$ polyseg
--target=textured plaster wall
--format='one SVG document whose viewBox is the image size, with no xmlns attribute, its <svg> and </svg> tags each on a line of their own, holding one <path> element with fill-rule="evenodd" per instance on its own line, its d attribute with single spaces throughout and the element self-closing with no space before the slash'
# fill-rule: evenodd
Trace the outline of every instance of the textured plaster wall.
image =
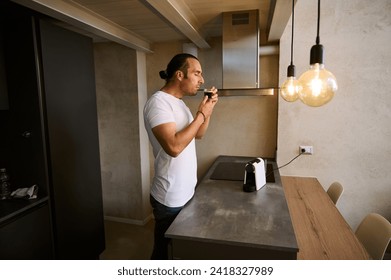
<svg viewBox="0 0 391 280">
<path fill-rule="evenodd" d="M 140 116 L 139 107 L 145 103 L 146 95 L 146 78 L 136 72 L 145 73 L 145 55 L 115 43 L 96 43 L 94 48 L 96 75 L 97 97 L 101 162 L 104 214 L 107 219 L 135 223 L 142 223 L 147 219 L 151 212 L 149 204 L 149 172 L 148 149 L 146 143 L 144 131 L 140 131 Z"/>
<path fill-rule="evenodd" d="M 299 101 L 289 103 L 280 98 L 279 102 L 278 139 L 278 161 L 280 165 L 287 162 L 297 154 L 299 145 L 312 145 L 315 153 L 311 156 L 301 156 L 290 165 L 280 170 L 281 175 L 316 176 L 325 189 L 335 180 L 340 181 L 346 190 L 337 205 L 341 213 L 354 230 L 362 218 L 370 212 L 377 212 L 391 220 L 391 60 L 391 0 L 376 0 L 369 2 L 365 0 L 351 0 L 347 1 L 329 0 L 321 3 L 320 43 L 325 47 L 325 65 L 337 78 L 339 89 L 331 102 L 322 107 L 316 108 L 308 107 Z M 310 47 L 315 44 L 316 30 L 317 1 L 298 0 L 295 9 L 294 61 L 297 78 L 308 68 Z M 286 69 L 290 61 L 291 24 L 289 23 L 280 41 L 280 85 L 285 80 Z"/>
</svg>

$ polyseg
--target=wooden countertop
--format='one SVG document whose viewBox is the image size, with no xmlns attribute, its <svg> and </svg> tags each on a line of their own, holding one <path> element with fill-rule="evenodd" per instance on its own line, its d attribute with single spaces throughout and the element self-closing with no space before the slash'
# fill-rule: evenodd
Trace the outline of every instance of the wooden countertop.
<svg viewBox="0 0 391 280">
<path fill-rule="evenodd" d="M 195 195 L 179 214 L 166 233 L 166 237 L 201 242 L 208 242 L 229 245 L 287 251 L 291 252 L 296 255 L 298 248 L 285 197 L 278 171 L 274 171 L 275 182 L 266 184 L 263 188 L 255 192 L 247 193 L 243 191 L 244 167 L 246 162 L 254 158 L 245 157 L 219 156 L 197 187 Z M 239 171 L 240 180 L 212 180 L 211 176 L 220 163 L 230 163 L 243 163 L 243 167 Z M 276 167 L 276 162 L 271 163 Z"/>
<path fill-rule="evenodd" d="M 326 259 L 337 260 L 351 260 L 368 259 L 370 258 L 364 247 L 356 237 L 354 233 L 316 178 L 302 177 L 290 177 L 282 176 L 281 178 L 291 217 L 299 248 L 298 259 L 307 260 L 322 260 Z"/>
</svg>

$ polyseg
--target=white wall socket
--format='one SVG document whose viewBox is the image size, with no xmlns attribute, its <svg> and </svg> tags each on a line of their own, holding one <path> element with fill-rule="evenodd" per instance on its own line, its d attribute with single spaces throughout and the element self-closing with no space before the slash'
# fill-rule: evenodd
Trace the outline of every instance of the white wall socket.
<svg viewBox="0 0 391 280">
<path fill-rule="evenodd" d="M 313 146 L 306 146 L 300 145 L 299 148 L 299 153 L 307 154 L 308 155 L 312 155 L 313 153 Z"/>
</svg>

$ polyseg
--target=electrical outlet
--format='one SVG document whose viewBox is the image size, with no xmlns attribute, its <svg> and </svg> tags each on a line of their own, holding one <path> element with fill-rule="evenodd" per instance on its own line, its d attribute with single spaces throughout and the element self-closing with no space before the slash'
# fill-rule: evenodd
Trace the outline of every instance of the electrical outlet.
<svg viewBox="0 0 391 280">
<path fill-rule="evenodd" d="M 306 146 L 300 145 L 299 148 L 299 153 L 307 154 L 308 155 L 312 155 L 313 153 L 313 146 Z"/>
</svg>

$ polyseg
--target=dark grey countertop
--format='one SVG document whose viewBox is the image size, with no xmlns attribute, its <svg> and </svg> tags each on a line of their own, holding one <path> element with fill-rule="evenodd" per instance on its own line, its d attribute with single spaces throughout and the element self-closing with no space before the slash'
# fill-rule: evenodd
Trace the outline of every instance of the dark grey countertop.
<svg viewBox="0 0 391 280">
<path fill-rule="evenodd" d="M 229 245 L 244 246 L 287 251 L 299 251 L 278 170 L 274 171 L 275 183 L 269 182 L 258 191 L 248 193 L 243 191 L 244 167 L 246 163 L 254 157 L 219 156 L 198 185 L 194 196 L 176 218 L 166 233 L 166 237 L 186 240 L 219 243 Z M 228 175 L 241 176 L 238 180 L 231 178 L 227 180 L 214 180 L 214 171 L 222 166 L 229 166 L 231 162 L 235 169 L 243 167 L 242 171 L 227 168 Z M 272 164 L 275 170 L 277 168 L 276 161 L 268 160 L 268 164 Z"/>
</svg>

